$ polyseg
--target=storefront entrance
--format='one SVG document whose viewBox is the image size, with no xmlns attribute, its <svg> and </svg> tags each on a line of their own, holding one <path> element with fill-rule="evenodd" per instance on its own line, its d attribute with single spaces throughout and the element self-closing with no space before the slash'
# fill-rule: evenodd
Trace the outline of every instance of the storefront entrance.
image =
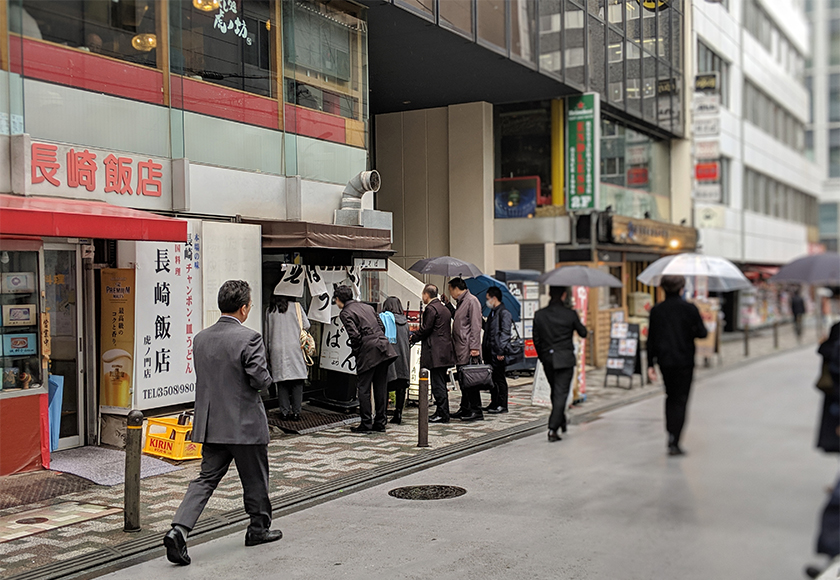
<svg viewBox="0 0 840 580">
<path fill-rule="evenodd" d="M 81 446 L 84 441 L 84 408 L 83 353 L 81 303 L 81 259 L 78 246 L 67 244 L 54 244 L 48 243 L 44 245 L 45 305 L 50 322 L 51 353 L 50 358 L 50 374 L 64 379 L 59 438 L 59 449 Z"/>
</svg>

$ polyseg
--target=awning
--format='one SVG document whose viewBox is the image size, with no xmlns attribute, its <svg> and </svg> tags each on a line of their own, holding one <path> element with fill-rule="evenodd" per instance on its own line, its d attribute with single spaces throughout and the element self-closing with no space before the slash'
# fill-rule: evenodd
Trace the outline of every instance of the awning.
<svg viewBox="0 0 840 580">
<path fill-rule="evenodd" d="M 309 248 L 362 251 L 378 251 L 392 253 L 390 230 L 385 230 L 352 226 L 337 225 L 295 221 L 259 221 L 251 223 L 257 223 L 262 226 L 262 244 L 264 248 L 275 248 L 290 249 Z"/>
<path fill-rule="evenodd" d="M 187 238 L 187 221 L 160 216 L 149 212 L 116 206 L 102 202 L 53 198 L 0 195 L 0 234 L 54 237 L 76 237 L 121 240 L 172 242 L 185 242 Z"/>
</svg>

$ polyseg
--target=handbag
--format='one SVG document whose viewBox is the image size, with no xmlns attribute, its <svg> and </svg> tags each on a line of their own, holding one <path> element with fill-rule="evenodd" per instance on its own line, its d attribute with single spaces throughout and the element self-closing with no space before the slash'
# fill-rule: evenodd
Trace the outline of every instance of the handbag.
<svg viewBox="0 0 840 580">
<path fill-rule="evenodd" d="M 518 329 L 514 322 L 511 326 L 512 334 L 507 347 L 505 354 L 512 357 L 517 357 L 524 351 L 524 342 L 519 334 Z"/>
<path fill-rule="evenodd" d="M 295 302 L 297 318 L 299 323 L 300 333 L 299 337 L 300 341 L 300 346 L 307 366 L 313 366 L 314 362 L 313 357 L 316 351 L 316 347 L 315 340 L 307 330 L 303 329 L 302 324 L 301 308 L 299 303 Z"/>
<path fill-rule="evenodd" d="M 492 386 L 492 374 L 493 370 L 490 364 L 484 364 L 476 357 L 471 357 L 470 363 L 461 367 L 460 372 L 460 385 L 462 390 L 467 389 L 490 389 Z"/>
<path fill-rule="evenodd" d="M 828 362 L 824 361 L 822 365 L 822 372 L 816 383 L 816 388 L 826 393 L 830 393 L 834 388 L 834 382 L 830 370 L 830 366 Z"/>
</svg>

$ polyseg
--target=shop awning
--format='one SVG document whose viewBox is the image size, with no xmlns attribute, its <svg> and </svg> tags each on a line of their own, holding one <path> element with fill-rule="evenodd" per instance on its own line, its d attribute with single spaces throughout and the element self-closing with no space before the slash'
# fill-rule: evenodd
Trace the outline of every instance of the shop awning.
<svg viewBox="0 0 840 580">
<path fill-rule="evenodd" d="M 187 221 L 160 216 L 149 212 L 116 206 L 102 202 L 53 198 L 0 195 L 0 234 L 54 237 L 72 237 L 143 241 L 182 242 L 187 239 Z"/>
<path fill-rule="evenodd" d="M 362 251 L 376 251 L 392 253 L 390 230 L 385 230 L 369 228 L 296 221 L 258 221 L 262 228 L 263 247 L 288 249 L 309 248 Z"/>
</svg>

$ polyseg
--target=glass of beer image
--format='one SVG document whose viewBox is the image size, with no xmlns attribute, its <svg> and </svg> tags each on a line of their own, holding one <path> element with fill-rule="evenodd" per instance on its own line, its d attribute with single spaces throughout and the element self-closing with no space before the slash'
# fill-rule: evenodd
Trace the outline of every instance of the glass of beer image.
<svg viewBox="0 0 840 580">
<path fill-rule="evenodd" d="M 102 368 L 101 405 L 126 408 L 130 408 L 132 399 L 132 355 L 121 349 L 111 349 L 102 354 L 101 360 Z"/>
</svg>

